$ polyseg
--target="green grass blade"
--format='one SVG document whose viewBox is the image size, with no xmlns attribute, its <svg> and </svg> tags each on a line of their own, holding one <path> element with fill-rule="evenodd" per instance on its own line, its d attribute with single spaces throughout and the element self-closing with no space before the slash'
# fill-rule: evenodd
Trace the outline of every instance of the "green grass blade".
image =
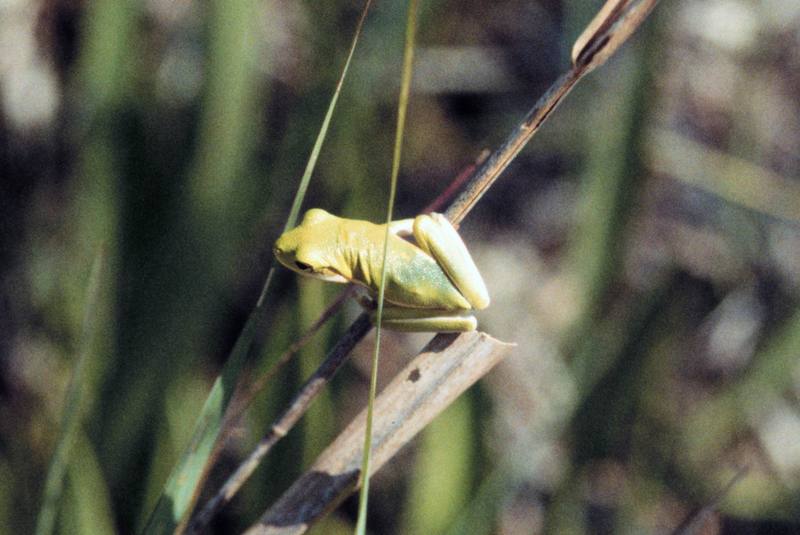
<svg viewBox="0 0 800 535">
<path fill-rule="evenodd" d="M 376 338 L 373 356 L 365 431 L 365 438 L 361 471 L 362 482 L 359 498 L 358 518 L 355 533 L 359 535 L 365 535 L 369 486 L 369 475 L 371 456 L 373 409 L 377 386 L 377 375 L 380 351 L 381 325 L 385 290 L 386 268 L 386 260 L 388 248 L 389 227 L 392 217 L 401 158 L 403 135 L 411 83 L 416 26 L 417 0 L 409 0 L 406 30 L 401 85 L 398 107 L 398 116 L 393 155 L 389 200 L 387 210 L 387 222 L 384 240 L 383 253 L 376 319 Z"/>
<path fill-rule="evenodd" d="M 52 533 L 64 489 L 64 478 L 70 461 L 70 457 L 81 421 L 81 407 L 86 389 L 85 382 L 87 363 L 90 357 L 92 342 L 95 332 L 95 315 L 100 285 L 100 276 L 104 259 L 104 251 L 101 250 L 96 256 L 90 274 L 78 357 L 66 396 L 65 411 L 61 427 L 61 432 L 50 465 L 45 483 L 43 501 L 37 518 L 36 535 L 47 535 Z"/>
<path fill-rule="evenodd" d="M 69 464 L 62 506 L 59 516 L 59 534 L 69 534 L 115 535 L 116 532 L 111 502 L 111 494 L 98 458 L 93 446 L 83 432 L 79 432 L 75 440 L 75 449 L 74 460 Z"/>
<path fill-rule="evenodd" d="M 513 489 L 515 484 L 513 476 L 503 466 L 497 466 L 487 475 L 480 484 L 473 498 L 457 516 L 447 530 L 443 531 L 443 535 L 490 535 L 495 527 L 498 513 L 507 495 L 507 489 Z"/>
<path fill-rule="evenodd" d="M 371 0 L 367 0 L 364 7 L 356 28 L 353 40 L 344 66 L 314 145 L 292 205 L 290 213 L 284 230 L 287 230 L 295 226 L 303 200 L 320 152 L 324 140 L 326 136 L 331 119 L 343 85 L 346 74 L 348 72 L 355 48 L 363 26 L 364 21 L 371 5 Z"/>
<path fill-rule="evenodd" d="M 473 408 L 467 396 L 460 396 L 423 431 L 416 454 L 403 515 L 402 533 L 409 535 L 440 534 L 457 519 L 469 500 L 472 485 L 473 467 L 478 465 L 477 458 L 476 431 L 474 427 Z"/>
<path fill-rule="evenodd" d="M 222 428 L 225 412 L 229 405 L 256 335 L 262 328 L 265 321 L 265 299 L 275 272 L 275 265 L 273 261 L 255 308 L 251 313 L 234 346 L 202 409 L 189 445 L 172 471 L 143 532 L 147 534 L 171 534 L 185 519 L 195 503 L 207 471 L 207 466 Z M 303 200 L 346 76 L 371 0 L 367 0 L 362 13 L 344 66 L 296 193 L 284 230 L 292 228 L 296 223 Z"/>
<path fill-rule="evenodd" d="M 203 478 L 206 464 L 211 455 L 221 427 L 224 411 L 231 399 L 239 373 L 242 369 L 254 337 L 263 320 L 263 307 L 257 307 L 251 314 L 238 338 L 222 372 L 215 382 L 198 418 L 191 442 L 174 468 L 161 494 L 144 530 L 144 533 L 173 533 L 195 501 L 198 488 Z M 271 270 L 264 287 L 268 287 L 271 280 Z"/>
</svg>

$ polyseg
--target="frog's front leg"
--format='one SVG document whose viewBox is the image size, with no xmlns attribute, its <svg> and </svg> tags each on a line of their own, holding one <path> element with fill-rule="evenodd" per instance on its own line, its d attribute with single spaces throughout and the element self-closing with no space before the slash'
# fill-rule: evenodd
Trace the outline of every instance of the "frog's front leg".
<svg viewBox="0 0 800 535">
<path fill-rule="evenodd" d="M 461 237 L 449 221 L 443 215 L 436 213 L 417 216 L 413 221 L 413 234 L 418 246 L 433 257 L 455 286 L 467 300 L 473 308 L 479 310 L 485 308 L 489 305 L 490 299 L 484 282 Z"/>
<path fill-rule="evenodd" d="M 426 309 L 419 309 L 395 306 L 385 302 L 382 317 L 382 327 L 389 330 L 411 332 L 466 332 L 475 330 L 477 326 L 477 319 L 471 315 L 458 315 L 458 312 L 450 310 Z M 376 324 L 376 310 L 371 310 L 370 317 L 372 323 Z"/>
</svg>

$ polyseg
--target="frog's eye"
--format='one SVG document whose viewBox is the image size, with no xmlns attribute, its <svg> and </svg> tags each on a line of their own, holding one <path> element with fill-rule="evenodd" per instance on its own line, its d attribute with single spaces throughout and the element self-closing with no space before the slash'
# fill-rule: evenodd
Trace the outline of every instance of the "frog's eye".
<svg viewBox="0 0 800 535">
<path fill-rule="evenodd" d="M 299 261 L 295 261 L 295 263 L 296 267 L 302 271 L 312 271 L 313 269 L 311 265 Z"/>
</svg>

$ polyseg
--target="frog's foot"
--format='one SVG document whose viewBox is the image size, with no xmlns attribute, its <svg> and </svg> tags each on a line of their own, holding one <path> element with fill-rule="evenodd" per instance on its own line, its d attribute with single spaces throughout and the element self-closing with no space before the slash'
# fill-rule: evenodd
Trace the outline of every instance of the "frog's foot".
<svg viewBox="0 0 800 535">
<path fill-rule="evenodd" d="M 398 307 L 385 306 L 383 312 L 382 327 L 389 330 L 411 332 L 465 332 L 474 331 L 477 327 L 477 321 L 475 317 L 465 312 L 464 315 L 459 315 L 457 311 L 429 309 L 413 309 Z M 374 325 L 376 321 L 377 310 L 371 310 L 370 319 Z"/>
</svg>

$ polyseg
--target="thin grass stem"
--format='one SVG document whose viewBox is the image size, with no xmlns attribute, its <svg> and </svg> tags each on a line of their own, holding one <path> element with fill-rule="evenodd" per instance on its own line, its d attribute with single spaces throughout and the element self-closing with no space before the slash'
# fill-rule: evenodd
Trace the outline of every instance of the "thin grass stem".
<svg viewBox="0 0 800 535">
<path fill-rule="evenodd" d="M 361 473 L 362 483 L 359 499 L 358 517 L 355 531 L 356 535 L 365 535 L 366 531 L 370 468 L 374 403 L 377 392 L 377 380 L 380 352 L 381 330 L 384 302 L 389 238 L 401 160 L 403 139 L 413 70 L 413 61 L 417 20 L 417 0 L 410 0 L 408 7 L 401 84 L 398 107 L 398 113 L 390 183 L 390 187 L 383 247 L 380 282 L 377 300 L 376 323 L 376 336 L 370 378 L 370 384 L 364 438 L 364 444 Z"/>
</svg>

